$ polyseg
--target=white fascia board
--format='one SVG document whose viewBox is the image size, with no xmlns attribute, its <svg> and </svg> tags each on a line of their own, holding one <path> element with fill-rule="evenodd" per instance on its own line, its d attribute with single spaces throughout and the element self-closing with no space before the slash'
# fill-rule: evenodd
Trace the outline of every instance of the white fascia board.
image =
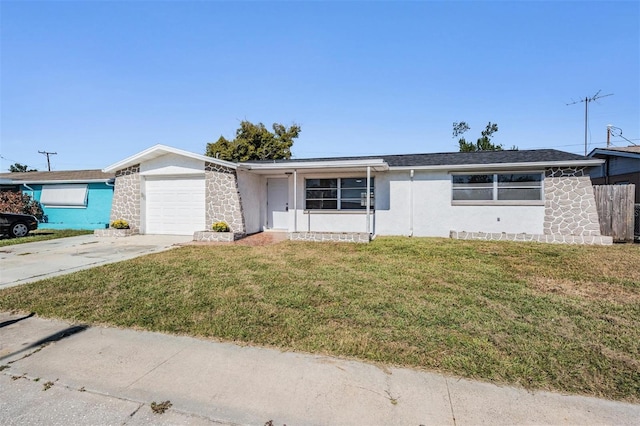
<svg viewBox="0 0 640 426">
<path fill-rule="evenodd" d="M 605 161 L 600 159 L 595 159 L 591 160 L 564 161 L 554 162 L 497 163 L 475 164 L 453 165 L 419 166 L 412 166 L 390 167 L 390 170 L 412 170 L 435 171 L 479 170 L 524 169 L 541 169 L 553 167 L 591 167 L 601 165 Z"/>
<path fill-rule="evenodd" d="M 378 159 L 374 160 L 351 160 L 329 161 L 320 161 L 298 162 L 294 161 L 278 163 L 239 163 L 239 167 L 246 170 L 267 171 L 267 170 L 310 169 L 339 168 L 368 167 L 366 166 L 374 167 L 380 170 L 388 170 L 389 168 L 388 164 L 382 159 Z"/>
<path fill-rule="evenodd" d="M 107 173 L 111 173 L 154 158 L 167 154 L 173 154 L 183 156 L 201 161 L 208 162 L 235 169 L 237 168 L 237 164 L 235 163 L 215 158 L 186 151 L 164 145 L 158 144 L 127 158 L 102 169 L 103 172 Z"/>
<path fill-rule="evenodd" d="M 640 159 L 640 153 L 626 151 L 610 150 L 597 148 L 588 154 L 589 158 L 597 155 L 614 156 Z"/>
</svg>

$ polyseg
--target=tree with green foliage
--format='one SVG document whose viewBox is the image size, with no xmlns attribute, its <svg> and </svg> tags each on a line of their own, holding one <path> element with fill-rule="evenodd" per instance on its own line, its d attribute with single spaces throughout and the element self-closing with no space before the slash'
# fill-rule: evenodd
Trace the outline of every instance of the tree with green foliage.
<svg viewBox="0 0 640 426">
<path fill-rule="evenodd" d="M 13 173 L 16 172 L 30 172 L 37 171 L 37 169 L 29 169 L 28 166 L 20 163 L 15 163 L 9 167 L 9 171 Z"/>
<path fill-rule="evenodd" d="M 470 126 L 465 122 L 453 122 L 453 138 L 461 136 L 458 141 L 459 145 L 459 151 L 462 152 L 489 151 L 501 151 L 504 149 L 502 144 L 495 144 L 491 142 L 491 139 L 498 130 L 498 124 L 489 122 L 486 127 L 481 133 L 481 137 L 477 139 L 475 143 L 468 141 L 462 136 L 466 131 L 470 130 Z M 509 150 L 518 150 L 517 146 L 512 146 Z"/>
<path fill-rule="evenodd" d="M 236 131 L 236 137 L 230 141 L 222 136 L 214 143 L 207 143 L 205 155 L 224 160 L 238 162 L 257 160 L 266 160 L 287 159 L 291 158 L 291 149 L 294 139 L 298 137 L 301 130 L 300 126 L 294 124 L 287 128 L 281 124 L 275 122 L 272 126 L 273 132 L 269 131 L 262 123 L 254 124 L 244 119 Z"/>
</svg>

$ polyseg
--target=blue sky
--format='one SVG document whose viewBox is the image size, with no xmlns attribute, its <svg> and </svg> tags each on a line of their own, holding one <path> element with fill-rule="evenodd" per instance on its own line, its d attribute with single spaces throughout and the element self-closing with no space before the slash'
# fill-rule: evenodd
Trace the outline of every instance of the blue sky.
<svg viewBox="0 0 640 426">
<path fill-rule="evenodd" d="M 0 1 L 1 37 L 0 169 L 5 172 L 15 161 L 46 171 L 46 157 L 37 151 L 58 152 L 51 159 L 52 170 L 103 168 L 158 143 L 200 153 L 221 135 L 231 139 L 241 120 L 266 123 L 299 124 L 303 129 L 292 150 L 295 158 L 458 151 L 457 141 L 451 135 L 453 121 L 467 121 L 471 127 L 466 139 L 475 140 L 489 121 L 500 125 L 493 142 L 522 149 L 553 148 L 584 154 L 584 103 L 565 105 L 597 94 L 615 94 L 589 103 L 589 149 L 605 146 L 607 123 L 622 129 L 622 135 L 640 145 L 640 2 L 601 2 L 431 2 L 271 2 L 83 1 Z M 623 138 L 611 139 L 618 146 L 629 145 Z"/>
</svg>

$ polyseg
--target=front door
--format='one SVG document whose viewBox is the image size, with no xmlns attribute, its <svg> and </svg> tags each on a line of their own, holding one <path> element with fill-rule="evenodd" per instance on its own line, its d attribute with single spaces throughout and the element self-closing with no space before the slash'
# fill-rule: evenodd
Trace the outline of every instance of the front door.
<svg viewBox="0 0 640 426">
<path fill-rule="evenodd" d="M 267 228 L 270 229 L 289 230 L 288 195 L 288 178 L 269 178 L 267 181 Z"/>
</svg>

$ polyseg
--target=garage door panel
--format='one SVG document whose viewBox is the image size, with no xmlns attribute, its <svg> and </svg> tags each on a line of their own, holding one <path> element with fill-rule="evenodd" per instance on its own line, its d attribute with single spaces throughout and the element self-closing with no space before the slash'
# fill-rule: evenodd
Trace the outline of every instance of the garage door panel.
<svg viewBox="0 0 640 426">
<path fill-rule="evenodd" d="M 205 229 L 205 187 L 204 178 L 166 178 L 149 180 L 145 181 L 146 189 L 146 232 L 150 234 L 166 234 L 189 235 L 196 231 Z"/>
</svg>

